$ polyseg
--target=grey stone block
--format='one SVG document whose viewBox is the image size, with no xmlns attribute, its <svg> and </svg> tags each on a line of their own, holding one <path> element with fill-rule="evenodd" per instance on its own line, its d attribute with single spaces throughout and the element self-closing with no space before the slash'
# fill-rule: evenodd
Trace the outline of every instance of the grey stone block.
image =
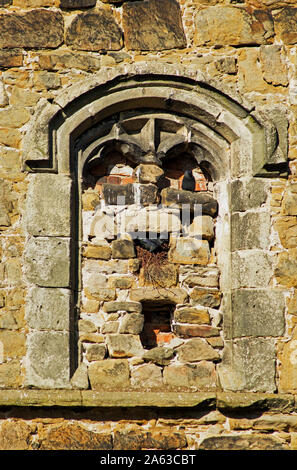
<svg viewBox="0 0 297 470">
<path fill-rule="evenodd" d="M 231 292 L 231 308 L 226 311 L 224 317 L 224 331 L 227 338 L 232 338 L 248 336 L 257 337 L 261 337 L 271 336 L 275 337 L 283 335 L 285 327 L 285 318 L 284 318 L 285 304 L 284 293 L 280 290 L 262 289 L 242 289 Z"/>
<path fill-rule="evenodd" d="M 217 367 L 221 385 L 224 390 L 239 391 L 266 392 L 274 392 L 276 388 L 275 381 L 275 367 L 276 361 L 274 341 L 270 339 L 258 338 L 242 338 L 235 341 L 227 341 L 224 350 L 222 361 Z"/>
<path fill-rule="evenodd" d="M 26 377 L 26 385 L 41 388 L 69 388 L 70 372 L 69 341 L 69 333 L 65 332 L 35 331 L 28 334 L 27 339 Z"/>
<path fill-rule="evenodd" d="M 70 221 L 71 215 L 70 211 L 71 205 L 71 179 L 65 175 L 55 174 L 35 174 L 31 180 L 28 189 L 26 205 L 25 227 L 29 234 L 36 236 L 64 236 L 69 237 L 71 232 L 71 225 Z"/>
<path fill-rule="evenodd" d="M 69 325 L 71 301 L 71 291 L 66 289 L 33 287 L 29 292 L 26 305 L 26 318 L 29 327 L 38 330 L 51 330 L 58 331 L 69 330 Z"/>
<path fill-rule="evenodd" d="M 241 211 L 245 211 L 249 209 L 258 208 L 265 203 L 268 195 L 268 186 L 267 181 L 263 181 L 263 179 L 255 178 L 250 179 L 232 181 L 230 185 L 231 195 L 231 211 L 234 212 Z"/>
<path fill-rule="evenodd" d="M 32 237 L 28 239 L 25 249 L 24 256 L 26 277 L 29 281 L 39 286 L 46 287 L 70 287 L 70 240 L 59 238 L 34 238 Z"/>
<path fill-rule="evenodd" d="M 244 287 L 268 287 L 271 278 L 273 273 L 272 256 L 262 251 L 256 250 L 250 250 L 244 251 L 234 252 L 231 255 L 231 275 L 230 277 L 233 289 Z"/>
<path fill-rule="evenodd" d="M 270 225 L 270 215 L 265 212 L 248 212 L 243 214 L 239 213 L 236 213 L 231 216 L 231 251 L 254 249 L 268 249 L 269 245 Z"/>
</svg>

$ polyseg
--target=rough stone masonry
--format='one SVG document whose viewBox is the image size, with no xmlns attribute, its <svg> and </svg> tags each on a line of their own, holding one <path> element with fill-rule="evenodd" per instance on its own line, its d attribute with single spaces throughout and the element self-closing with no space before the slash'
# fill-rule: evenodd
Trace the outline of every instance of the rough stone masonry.
<svg viewBox="0 0 297 470">
<path fill-rule="evenodd" d="M 113 0 L 1 0 L 0 11 L 0 450 L 56 449 L 135 450 L 139 449 L 218 450 L 293 450 L 297 448 L 297 357 L 297 121 L 297 9 L 295 0 Z M 196 180 L 195 191 L 182 190 L 182 176 L 190 168 Z M 153 253 L 143 246 L 145 240 L 162 242 Z"/>
</svg>

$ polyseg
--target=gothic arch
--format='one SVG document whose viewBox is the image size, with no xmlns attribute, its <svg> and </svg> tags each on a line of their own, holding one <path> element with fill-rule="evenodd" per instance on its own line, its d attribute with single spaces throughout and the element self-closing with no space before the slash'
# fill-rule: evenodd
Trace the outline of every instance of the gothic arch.
<svg viewBox="0 0 297 470">
<path fill-rule="evenodd" d="M 235 381 L 225 377 L 234 375 L 232 361 L 233 343 L 244 337 L 253 335 L 253 319 L 243 332 L 240 299 L 254 298 L 257 313 L 264 301 L 263 279 L 255 277 L 250 285 L 240 281 L 238 274 L 246 269 L 253 270 L 253 260 L 256 255 L 265 258 L 268 279 L 271 266 L 269 251 L 270 215 L 262 206 L 266 201 L 268 179 L 280 175 L 286 162 L 286 157 L 280 149 L 277 129 L 269 122 L 266 127 L 249 107 L 242 104 L 240 97 L 225 92 L 191 69 L 166 65 L 160 71 L 151 63 L 101 70 L 86 82 L 66 89 L 50 104 L 44 101 L 34 115 L 31 127 L 27 134 L 24 149 L 24 168 L 29 174 L 29 185 L 25 218 L 25 230 L 28 236 L 25 253 L 27 278 L 30 289 L 27 304 L 27 318 L 31 329 L 28 336 L 27 383 L 32 386 L 47 388 L 68 388 L 72 386 L 70 379 L 77 366 L 76 349 L 76 312 L 80 287 L 79 251 L 81 240 L 81 226 L 79 200 L 81 179 L 87 165 L 110 145 L 119 146 L 122 151 L 134 155 L 138 163 L 161 163 L 169 152 L 178 154 L 178 148 L 190 148 L 199 164 L 205 162 L 210 170 L 219 207 L 217 230 L 217 242 L 218 263 L 222 271 L 221 286 L 224 296 L 225 337 L 228 344 L 225 363 L 221 367 L 221 381 L 224 388 L 231 388 L 237 379 L 239 389 L 261 390 L 261 384 L 246 384 L 241 374 Z M 284 301 L 281 293 L 266 289 L 265 294 L 276 313 L 278 325 L 277 335 L 282 333 Z M 41 322 L 41 314 L 51 310 L 53 299 L 58 307 L 56 316 L 51 323 Z M 141 142 L 128 131 L 132 120 L 141 136 Z M 274 336 L 268 325 L 263 325 L 263 338 Z M 156 136 L 160 130 L 168 132 L 163 140 Z M 42 344 L 45 352 L 42 359 L 38 353 Z M 50 368 L 51 361 L 56 361 L 55 371 Z M 273 350 L 270 355 L 272 364 Z"/>
</svg>

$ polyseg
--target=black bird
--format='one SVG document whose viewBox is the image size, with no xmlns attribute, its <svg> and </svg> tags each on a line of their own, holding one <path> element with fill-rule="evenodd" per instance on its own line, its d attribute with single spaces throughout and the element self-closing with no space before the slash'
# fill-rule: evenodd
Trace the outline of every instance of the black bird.
<svg viewBox="0 0 297 470">
<path fill-rule="evenodd" d="M 192 170 L 186 170 L 182 181 L 182 189 L 185 190 L 189 191 L 193 191 L 195 190 L 195 186 L 196 184 L 195 179 L 192 173 Z"/>
</svg>

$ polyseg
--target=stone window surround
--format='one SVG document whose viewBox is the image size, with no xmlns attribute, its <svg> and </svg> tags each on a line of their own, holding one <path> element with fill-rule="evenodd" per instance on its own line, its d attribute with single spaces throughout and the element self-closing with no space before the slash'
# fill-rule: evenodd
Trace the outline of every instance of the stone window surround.
<svg viewBox="0 0 297 470">
<path fill-rule="evenodd" d="M 25 252 L 25 273 L 30 286 L 26 309 L 26 315 L 30 331 L 27 338 L 26 386 L 51 389 L 73 388 L 71 378 L 77 367 L 75 314 L 79 293 L 79 257 L 75 254 L 79 249 L 81 221 L 72 216 L 80 213 L 80 208 L 72 205 L 79 200 L 81 166 L 71 165 L 75 157 L 74 141 L 85 131 L 95 123 L 119 110 L 133 109 L 153 101 L 156 105 L 191 117 L 200 123 L 201 139 L 209 152 L 210 163 L 215 171 L 214 192 L 219 204 L 217 239 L 218 265 L 221 269 L 221 289 L 223 293 L 224 334 L 226 342 L 224 358 L 219 370 L 222 389 L 268 392 L 274 392 L 275 361 L 274 338 L 284 333 L 284 290 L 267 287 L 272 271 L 272 260 L 269 252 L 270 214 L 263 204 L 266 202 L 269 179 L 279 175 L 287 158 L 278 149 L 284 147 L 283 142 L 278 143 L 277 130 L 273 123 L 263 123 L 263 117 L 256 114 L 248 103 L 242 104 L 243 99 L 229 90 L 221 90 L 221 84 L 209 80 L 191 68 L 166 64 L 161 71 L 160 64 L 146 62 L 134 65 L 102 70 L 83 83 L 70 87 L 60 93 L 50 105 L 45 99 L 35 113 L 24 144 L 24 170 L 29 172 L 29 185 L 24 223 L 27 240 Z M 250 381 L 244 376 L 247 369 L 262 369 L 263 365 L 269 376 L 268 382 Z M 248 358 L 246 352 L 249 347 L 257 353 L 257 357 Z M 240 308 L 248 302 L 255 306 L 246 312 Z M 254 263 L 255 256 L 259 260 L 260 270 Z M 264 315 L 259 329 L 259 312 Z M 53 316 L 53 302 L 56 310 Z"/>
</svg>

